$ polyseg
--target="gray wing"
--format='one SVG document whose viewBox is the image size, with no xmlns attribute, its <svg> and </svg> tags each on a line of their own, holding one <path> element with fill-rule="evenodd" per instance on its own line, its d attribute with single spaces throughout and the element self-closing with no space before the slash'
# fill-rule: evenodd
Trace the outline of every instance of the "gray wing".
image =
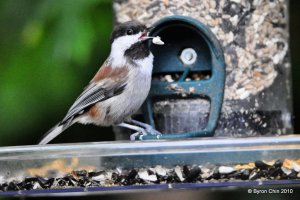
<svg viewBox="0 0 300 200">
<path fill-rule="evenodd" d="M 106 83 L 104 88 L 104 84 L 92 84 L 83 91 L 83 92 L 76 100 L 69 110 L 67 114 L 63 120 L 62 119 L 61 124 L 72 121 L 72 119 L 78 115 L 83 113 L 89 108 L 96 103 L 102 101 L 106 100 L 112 97 L 120 94 L 124 90 L 126 86 L 126 82 L 120 83 L 119 83 L 108 87 Z"/>
</svg>

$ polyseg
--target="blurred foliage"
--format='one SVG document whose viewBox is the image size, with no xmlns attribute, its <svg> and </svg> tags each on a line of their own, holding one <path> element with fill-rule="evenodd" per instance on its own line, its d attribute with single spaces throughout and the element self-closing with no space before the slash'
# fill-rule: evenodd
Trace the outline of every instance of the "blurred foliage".
<svg viewBox="0 0 300 200">
<path fill-rule="evenodd" d="M 0 0 L 0 7 L 0 105 L 1 110 L 0 119 L 0 146 L 20 144 L 35 144 L 40 136 L 61 119 L 71 104 L 108 55 L 109 47 L 109 38 L 112 27 L 112 6 L 110 0 L 11 0 Z"/>
</svg>

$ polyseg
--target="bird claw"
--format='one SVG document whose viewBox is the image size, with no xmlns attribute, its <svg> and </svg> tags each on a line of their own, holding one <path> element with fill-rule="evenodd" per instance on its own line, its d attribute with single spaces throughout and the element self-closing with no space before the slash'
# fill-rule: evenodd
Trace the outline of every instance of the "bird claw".
<svg viewBox="0 0 300 200">
<path fill-rule="evenodd" d="M 136 139 L 139 135 L 139 137 L 141 141 L 141 137 L 145 135 L 147 135 L 147 133 L 142 131 L 140 131 L 135 133 L 134 133 L 130 135 L 130 140 L 132 141 L 136 140 Z"/>
<path fill-rule="evenodd" d="M 149 126 L 145 127 L 145 130 L 144 128 L 142 132 L 142 130 L 137 132 L 130 135 L 130 140 L 132 141 L 136 140 L 137 136 L 139 139 L 140 140 L 142 140 L 142 137 L 148 134 L 160 136 L 158 135 L 162 135 L 163 134 L 153 128 L 152 126 L 148 125 Z"/>
<path fill-rule="evenodd" d="M 155 129 L 153 127 L 149 125 L 149 126 L 146 127 L 146 132 L 152 135 L 162 135 L 162 133 L 161 133 Z"/>
</svg>

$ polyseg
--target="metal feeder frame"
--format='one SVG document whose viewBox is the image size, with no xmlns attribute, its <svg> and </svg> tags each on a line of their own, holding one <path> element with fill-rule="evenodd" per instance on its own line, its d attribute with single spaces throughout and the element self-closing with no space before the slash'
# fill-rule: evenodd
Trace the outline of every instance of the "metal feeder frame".
<svg viewBox="0 0 300 200">
<path fill-rule="evenodd" d="M 224 54 L 220 44 L 216 37 L 207 26 L 192 18 L 184 16 L 170 16 L 162 19 L 153 25 L 153 29 L 150 34 L 152 36 L 157 36 L 160 31 L 160 26 L 162 30 L 174 25 L 175 23 L 192 29 L 203 38 L 208 47 L 211 58 L 211 76 L 209 80 L 191 81 L 184 81 L 191 69 L 190 67 L 185 67 L 181 76 L 178 81 L 170 83 L 156 80 L 152 81 L 151 89 L 148 97 L 143 106 L 143 111 L 146 122 L 155 127 L 152 104 L 154 98 L 166 98 L 176 96 L 175 92 L 168 89 L 171 84 L 175 84 L 187 91 L 188 91 L 190 87 L 195 87 L 195 92 L 192 96 L 204 96 L 210 99 L 210 112 L 207 125 L 204 129 L 196 131 L 184 133 L 176 133 L 157 135 L 143 135 L 136 138 L 141 140 L 154 139 L 175 139 L 196 137 L 213 136 L 221 110 L 224 93 L 225 77 L 225 67 Z M 164 66 L 162 66 L 165 72 L 172 71 L 172 69 Z M 156 73 L 155 68 L 159 68 L 160 66 L 154 66 L 154 75 Z M 184 67 L 183 66 L 172 66 L 175 67 Z M 173 59 L 169 57 L 165 59 Z M 155 59 L 153 64 L 155 65 Z"/>
</svg>

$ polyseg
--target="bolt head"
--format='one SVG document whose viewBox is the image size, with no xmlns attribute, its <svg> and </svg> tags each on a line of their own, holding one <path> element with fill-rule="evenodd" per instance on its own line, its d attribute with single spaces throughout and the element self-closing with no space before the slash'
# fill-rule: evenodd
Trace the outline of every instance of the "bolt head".
<svg viewBox="0 0 300 200">
<path fill-rule="evenodd" d="M 186 65 L 191 65 L 195 63 L 197 59 L 197 55 L 196 51 L 192 48 L 188 48 L 184 49 L 181 53 L 180 58 L 182 62 Z"/>
</svg>

